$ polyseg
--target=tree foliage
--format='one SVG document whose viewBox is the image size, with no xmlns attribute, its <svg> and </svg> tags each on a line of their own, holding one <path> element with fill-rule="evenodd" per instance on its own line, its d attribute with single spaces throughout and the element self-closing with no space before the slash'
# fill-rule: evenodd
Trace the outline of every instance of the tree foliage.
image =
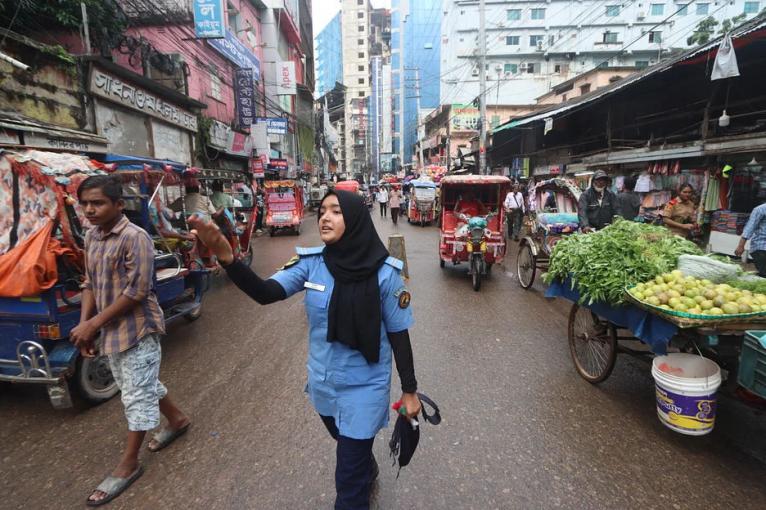
<svg viewBox="0 0 766 510">
<path fill-rule="evenodd" d="M 708 43 L 713 36 L 716 35 L 716 27 L 721 26 L 717 33 L 719 36 L 727 33 L 746 19 L 747 15 L 743 13 L 739 15 L 725 20 L 719 23 L 716 19 L 711 16 L 699 22 L 691 36 L 687 38 L 687 45 L 692 46 L 702 45 Z"/>
</svg>

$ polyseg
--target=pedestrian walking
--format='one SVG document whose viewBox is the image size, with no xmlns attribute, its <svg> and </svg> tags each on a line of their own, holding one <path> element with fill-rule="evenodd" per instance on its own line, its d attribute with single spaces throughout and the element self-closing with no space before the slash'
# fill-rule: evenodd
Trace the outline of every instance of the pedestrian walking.
<svg viewBox="0 0 766 510">
<path fill-rule="evenodd" d="M 741 257 L 744 252 L 748 240 L 750 241 L 749 252 L 755 263 L 758 273 L 760 277 L 766 278 L 766 203 L 758 206 L 753 210 L 743 231 L 741 238 L 735 251 L 736 257 Z"/>
<path fill-rule="evenodd" d="M 119 388 L 128 425 L 127 443 L 119 464 L 90 495 L 85 503 L 89 506 L 99 506 L 115 499 L 144 473 L 137 456 L 146 433 L 160 425 L 160 413 L 166 417 L 169 424 L 150 441 L 149 449 L 155 452 L 167 446 L 186 431 L 190 425 L 188 417 L 173 403 L 159 377 L 161 356 L 160 337 L 164 332 L 164 316 L 153 290 L 154 252 L 152 240 L 144 230 L 129 221 L 123 214 L 122 184 L 119 178 L 112 176 L 92 176 L 83 181 L 78 189 L 78 199 L 86 217 L 94 227 L 85 235 L 85 279 L 82 288 L 80 324 L 71 331 L 70 338 L 84 357 L 93 357 L 99 353 L 107 356 L 112 373 Z M 100 331 L 101 337 L 97 348 L 95 341 Z"/>
<path fill-rule="evenodd" d="M 641 197 L 634 191 L 637 180 L 636 176 L 627 176 L 624 180 L 622 191 L 616 195 L 616 215 L 620 216 L 627 220 L 634 221 L 639 216 L 641 204 Z"/>
<path fill-rule="evenodd" d="M 400 192 L 397 188 L 393 188 L 389 196 L 389 206 L 391 215 L 392 223 L 397 226 L 400 209 L 402 196 Z"/>
<path fill-rule="evenodd" d="M 379 204 L 380 208 L 380 217 L 386 217 L 387 207 L 389 199 L 388 193 L 385 187 L 381 186 L 377 194 L 377 200 Z"/>
<path fill-rule="evenodd" d="M 408 330 L 413 322 L 409 294 L 400 275 L 403 263 L 390 256 L 378 235 L 361 196 L 345 191 L 330 191 L 322 200 L 319 211 L 320 236 L 325 246 L 313 248 L 297 248 L 297 255 L 268 280 L 262 280 L 248 267 L 234 259 L 229 245 L 214 224 L 201 218 L 191 218 L 200 239 L 216 254 L 234 283 L 254 300 L 263 305 L 286 299 L 299 291 L 307 292 L 304 299 L 309 325 L 308 383 L 305 391 L 328 431 L 336 442 L 336 509 L 368 509 L 372 483 L 377 476 L 378 468 L 372 450 L 375 434 L 388 423 L 392 356 L 395 360 L 401 383 L 403 405 L 409 418 L 418 415 L 421 405 L 416 393 L 417 385 Z"/>
<path fill-rule="evenodd" d="M 507 194 L 504 201 L 504 208 L 507 214 L 508 234 L 508 239 L 513 238 L 514 241 L 518 241 L 518 237 L 521 230 L 523 218 L 526 211 L 523 195 L 520 190 L 520 186 L 516 183 Z"/>
</svg>

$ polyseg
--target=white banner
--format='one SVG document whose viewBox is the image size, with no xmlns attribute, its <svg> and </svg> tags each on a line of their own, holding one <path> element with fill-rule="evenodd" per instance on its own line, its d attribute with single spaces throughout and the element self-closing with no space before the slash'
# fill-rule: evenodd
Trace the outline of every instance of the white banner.
<svg viewBox="0 0 766 510">
<path fill-rule="evenodd" d="M 296 95 L 295 63 L 291 61 L 285 61 L 277 63 L 277 83 L 278 95 Z"/>
</svg>

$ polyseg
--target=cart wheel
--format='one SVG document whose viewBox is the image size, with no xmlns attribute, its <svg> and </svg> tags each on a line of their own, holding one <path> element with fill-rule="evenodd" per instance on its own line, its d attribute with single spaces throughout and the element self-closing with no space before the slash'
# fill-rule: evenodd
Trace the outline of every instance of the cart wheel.
<svg viewBox="0 0 766 510">
<path fill-rule="evenodd" d="M 300 223 L 299 225 L 295 227 L 295 234 L 296 236 L 300 236 Z"/>
<path fill-rule="evenodd" d="M 445 266 L 445 262 L 444 260 L 440 258 L 439 262 L 440 268 L 444 268 Z"/>
<path fill-rule="evenodd" d="M 72 382 L 78 394 L 86 401 L 91 404 L 98 404 L 106 401 L 110 399 L 118 393 L 119 389 L 114 379 L 109 365 L 107 356 L 104 355 L 93 358 L 87 358 L 79 356 L 76 363 L 76 371 Z"/>
<path fill-rule="evenodd" d="M 274 236 L 275 232 L 275 228 L 273 227 L 271 228 L 270 228 L 269 232 L 269 236 L 272 237 Z"/>
<path fill-rule="evenodd" d="M 527 243 L 521 243 L 517 257 L 517 275 L 520 285 L 525 289 L 529 289 L 532 285 L 535 279 L 537 262 L 536 257 L 533 253 L 531 246 Z"/>
<path fill-rule="evenodd" d="M 593 384 L 602 382 L 610 376 L 615 365 L 617 353 L 617 337 L 614 325 L 599 318 L 587 308 L 580 307 L 576 302 L 572 307 L 569 315 L 568 336 L 570 350 L 575 367 L 581 377 Z"/>
<path fill-rule="evenodd" d="M 473 259 L 471 262 L 472 287 L 474 291 L 479 292 L 481 285 L 481 274 L 480 270 L 479 265 L 476 261 L 476 259 Z"/>
</svg>

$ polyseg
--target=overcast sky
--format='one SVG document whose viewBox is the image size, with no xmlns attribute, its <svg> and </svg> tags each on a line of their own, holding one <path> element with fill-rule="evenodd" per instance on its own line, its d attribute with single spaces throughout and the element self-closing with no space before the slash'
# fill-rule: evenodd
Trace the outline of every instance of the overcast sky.
<svg viewBox="0 0 766 510">
<path fill-rule="evenodd" d="M 313 25 L 314 37 L 324 28 L 340 9 L 341 4 L 341 0 L 313 0 L 312 8 L 313 14 Z M 391 0 L 372 0 L 371 2 L 374 8 L 386 7 L 390 8 Z"/>
</svg>

